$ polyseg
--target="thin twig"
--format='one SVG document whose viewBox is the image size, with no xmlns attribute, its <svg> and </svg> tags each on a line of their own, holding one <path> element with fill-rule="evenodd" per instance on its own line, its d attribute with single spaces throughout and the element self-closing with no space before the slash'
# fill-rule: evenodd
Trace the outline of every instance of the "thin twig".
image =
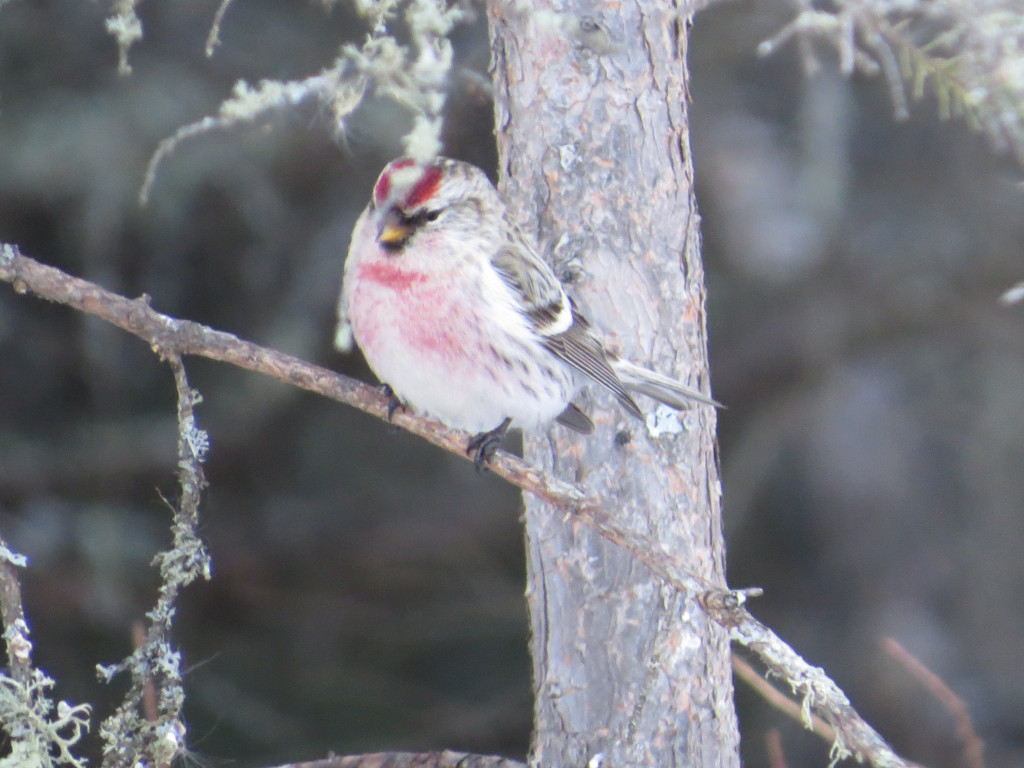
<svg viewBox="0 0 1024 768">
<path fill-rule="evenodd" d="M 964 765 L 968 768 L 985 768 L 983 755 L 984 743 L 975 730 L 966 705 L 948 686 L 940 677 L 933 672 L 892 637 L 887 637 L 882 640 L 882 649 L 902 666 L 932 694 L 953 717 L 957 734 L 963 746 Z"/>
<path fill-rule="evenodd" d="M 788 768 L 782 744 L 780 731 L 776 728 L 770 728 L 765 735 L 766 746 L 768 754 L 768 760 L 770 768 Z M 735 669 L 735 656 L 734 658 L 734 671 Z"/>
<path fill-rule="evenodd" d="M 228 7 L 232 0 L 222 0 L 216 11 L 207 38 L 205 48 L 205 54 L 208 58 L 212 56 L 216 48 L 220 43 L 220 33 L 222 22 Z"/>
<path fill-rule="evenodd" d="M 124 672 L 131 677 L 131 685 L 123 702 L 103 724 L 101 731 L 104 738 L 104 768 L 125 768 L 142 764 L 168 768 L 184 747 L 185 729 L 182 719 L 184 693 L 180 670 L 181 656 L 170 640 L 179 591 L 196 579 L 210 577 L 210 560 L 204 544 L 197 534 L 199 502 L 206 482 L 201 468 L 207 449 L 207 435 L 195 424 L 194 407 L 201 399 L 189 385 L 181 358 L 174 354 L 163 354 L 174 376 L 177 396 L 179 499 L 171 507 L 173 514 L 171 548 L 158 554 L 154 562 L 160 569 L 161 583 L 156 606 L 146 614 L 149 622 L 132 654 L 117 664 L 99 667 L 100 676 L 108 682 L 117 674 Z"/>
<path fill-rule="evenodd" d="M 577 522 L 585 524 L 632 555 L 683 594 L 696 600 L 717 623 L 728 630 L 731 639 L 749 648 L 764 663 L 770 673 L 786 680 L 802 698 L 806 724 L 813 708 L 834 728 L 833 757 L 852 756 L 868 760 L 877 768 L 907 768 L 913 764 L 899 757 L 877 732 L 861 718 L 835 683 L 819 668 L 811 666 L 773 632 L 744 609 L 745 600 L 759 590 L 737 591 L 708 583 L 689 572 L 682 560 L 662 548 L 661 543 L 632 529 L 585 491 L 549 476 L 512 455 L 499 451 L 488 466 L 493 472 L 517 486 L 559 506 Z M 33 293 L 105 319 L 146 341 L 157 354 L 169 359 L 178 355 L 198 355 L 264 374 L 386 419 L 388 399 L 371 386 L 202 325 L 162 315 L 151 308 L 148 297 L 130 300 L 21 255 L 16 246 L 0 245 L 0 280 L 11 283 L 17 293 Z M 463 458 L 468 435 L 408 412 L 397 411 L 393 423 Z"/>
<path fill-rule="evenodd" d="M 805 727 L 812 729 L 812 712 L 816 712 L 833 728 L 832 757 L 834 761 L 850 756 L 858 760 L 867 760 L 878 768 L 906 768 L 916 765 L 896 754 L 880 734 L 857 713 L 842 690 L 825 673 L 823 669 L 810 665 L 768 627 L 756 619 L 742 605 L 731 609 L 711 612 L 712 617 L 729 631 L 731 639 L 755 653 L 771 674 L 785 680 L 795 693 L 801 696 L 801 721 Z"/>
</svg>

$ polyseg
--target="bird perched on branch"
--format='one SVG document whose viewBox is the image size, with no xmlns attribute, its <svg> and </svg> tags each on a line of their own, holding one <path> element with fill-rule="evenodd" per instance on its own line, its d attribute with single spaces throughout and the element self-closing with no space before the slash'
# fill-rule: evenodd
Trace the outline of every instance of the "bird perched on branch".
<svg viewBox="0 0 1024 768">
<path fill-rule="evenodd" d="M 475 433 L 467 448 L 479 467 L 490 459 L 508 427 L 534 428 L 554 420 L 582 434 L 593 433 L 593 422 L 571 401 L 585 385 L 595 383 L 609 390 L 630 415 L 644 417 L 630 392 L 640 392 L 681 410 L 694 402 L 716 406 L 713 399 L 678 382 L 608 353 L 531 240 L 515 224 L 502 197 L 481 170 L 465 162 L 438 157 L 426 164 L 403 158 L 387 164 L 377 180 L 369 203 L 356 222 L 346 265 L 339 310 L 338 346 L 345 347 L 353 336 L 373 371 L 391 389 L 394 404 L 401 402 L 452 427 Z"/>
</svg>

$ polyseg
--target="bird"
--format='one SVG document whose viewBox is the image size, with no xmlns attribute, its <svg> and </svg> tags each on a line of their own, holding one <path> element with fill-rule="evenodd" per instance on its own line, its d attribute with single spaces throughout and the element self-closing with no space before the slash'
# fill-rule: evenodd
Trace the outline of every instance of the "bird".
<svg viewBox="0 0 1024 768">
<path fill-rule="evenodd" d="M 440 156 L 421 162 L 407 157 L 388 162 L 375 183 L 370 200 L 354 225 L 338 307 L 339 322 L 335 345 L 344 350 L 353 339 L 390 397 L 388 417 L 399 404 L 472 434 L 466 449 L 479 468 L 488 463 L 509 428 L 533 429 L 555 421 L 585 436 L 594 432 L 593 422 L 573 401 L 584 387 L 593 383 L 611 392 L 624 411 L 641 420 L 644 414 L 630 392 L 642 393 L 679 410 L 696 403 L 718 407 L 716 400 L 676 380 L 639 366 L 608 351 L 529 236 L 515 223 L 507 203 L 482 170 L 469 163 Z"/>
</svg>

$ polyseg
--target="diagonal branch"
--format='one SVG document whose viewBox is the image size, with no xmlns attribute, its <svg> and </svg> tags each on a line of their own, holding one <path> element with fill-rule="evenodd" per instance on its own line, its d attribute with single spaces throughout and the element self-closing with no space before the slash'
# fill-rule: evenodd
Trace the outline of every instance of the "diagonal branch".
<svg viewBox="0 0 1024 768">
<path fill-rule="evenodd" d="M 835 732 L 831 752 L 832 764 L 847 757 L 853 757 L 859 761 L 866 759 L 877 768 L 913 768 L 916 764 L 906 760 L 895 753 L 879 733 L 858 714 L 837 684 L 828 677 L 823 669 L 810 665 L 768 627 L 756 619 L 743 606 L 732 610 L 712 611 L 711 614 L 717 622 L 728 630 L 731 639 L 755 653 L 771 673 L 785 680 L 796 695 L 802 696 L 801 719 L 806 728 L 813 730 L 812 712 L 817 712 Z"/>
<path fill-rule="evenodd" d="M 738 655 L 732 654 L 732 665 L 733 673 L 749 685 L 771 705 L 793 719 L 802 722 L 804 718 L 800 704 L 796 703 L 758 673 L 751 665 Z M 835 730 L 816 715 L 811 715 L 811 728 L 819 737 L 828 742 L 835 742 Z"/>
<path fill-rule="evenodd" d="M 846 696 L 822 669 L 810 665 L 772 631 L 752 616 L 743 606 L 748 596 L 759 594 L 759 590 L 734 590 L 708 583 L 691 573 L 679 558 L 663 549 L 659 542 L 631 529 L 602 503 L 579 488 L 549 476 L 512 455 L 498 451 L 488 467 L 509 482 L 560 507 L 577 522 L 587 526 L 624 549 L 683 594 L 696 600 L 733 639 L 756 654 L 771 674 L 785 680 L 802 699 L 806 724 L 813 709 L 836 730 L 832 750 L 834 760 L 849 756 L 870 761 L 877 768 L 911 768 L 851 706 Z M 101 318 L 141 338 L 160 356 L 197 355 L 263 374 L 354 407 L 382 419 L 387 419 L 388 398 L 371 386 L 287 355 L 190 321 L 176 319 L 152 310 L 148 296 L 130 300 L 22 255 L 16 246 L 0 244 L 0 280 L 10 283 L 18 294 L 32 293 Z M 395 411 L 392 423 L 464 458 L 468 434 L 407 412 Z"/>
<path fill-rule="evenodd" d="M 195 322 L 174 318 L 151 309 L 149 295 L 129 299 L 22 255 L 17 247 L 0 244 L 0 280 L 10 283 L 18 294 L 30 293 L 98 317 L 142 339 L 162 358 L 191 354 L 227 363 L 256 372 L 351 406 L 382 419 L 386 419 L 388 399 L 374 387 L 281 352 L 260 346 Z M 599 503 L 574 486 L 548 477 L 508 453 L 499 452 L 488 467 L 498 475 L 521 488 L 563 507 L 599 508 Z M 464 432 L 448 429 L 441 424 L 400 409 L 390 418 L 393 423 L 448 451 L 464 457 L 469 436 Z"/>
</svg>

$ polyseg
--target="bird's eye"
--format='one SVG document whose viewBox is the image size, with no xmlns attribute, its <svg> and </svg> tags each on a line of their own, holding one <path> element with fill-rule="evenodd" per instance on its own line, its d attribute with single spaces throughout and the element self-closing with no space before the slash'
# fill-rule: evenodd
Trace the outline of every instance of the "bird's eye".
<svg viewBox="0 0 1024 768">
<path fill-rule="evenodd" d="M 402 219 L 405 224 L 411 228 L 415 229 L 427 222 L 435 221 L 443 213 L 440 208 L 435 210 L 421 210 L 413 214 L 402 214 Z"/>
</svg>

